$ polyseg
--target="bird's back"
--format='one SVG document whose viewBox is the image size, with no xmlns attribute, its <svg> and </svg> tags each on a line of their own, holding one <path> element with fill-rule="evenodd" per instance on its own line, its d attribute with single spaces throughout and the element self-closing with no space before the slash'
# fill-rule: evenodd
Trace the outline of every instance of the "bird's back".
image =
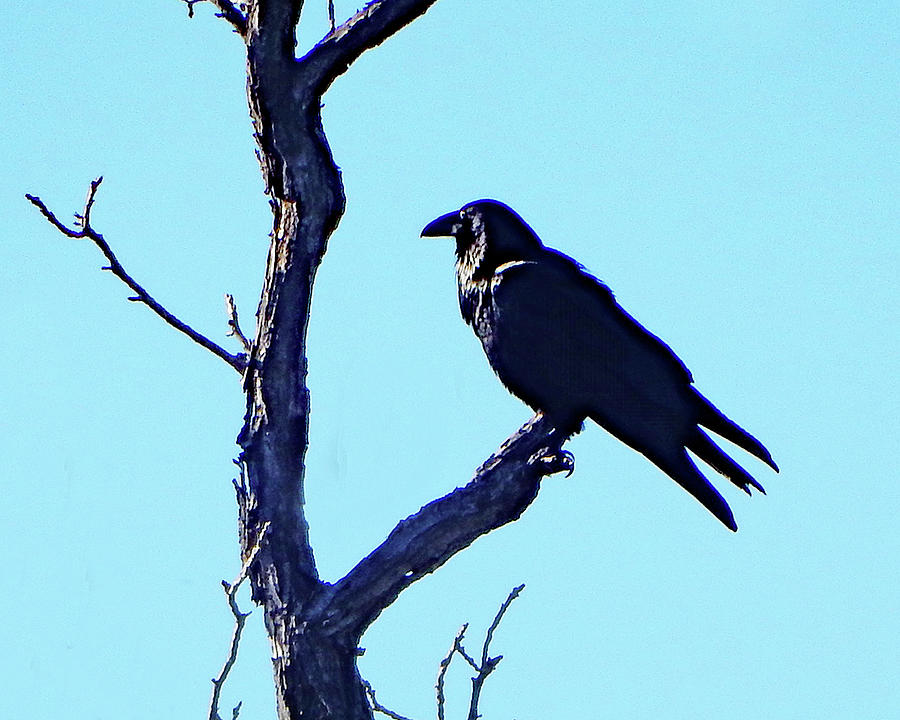
<svg viewBox="0 0 900 720">
<path fill-rule="evenodd" d="M 492 277 L 487 328 L 482 340 L 491 365 L 510 390 L 534 407 L 577 426 L 585 417 L 592 417 L 617 435 L 632 438 L 639 432 L 636 426 L 669 424 L 673 415 L 684 417 L 690 374 L 669 348 L 633 320 L 617 303 L 609 289 L 564 255 L 547 249 L 541 258 L 511 263 L 499 267 Z"/>
</svg>

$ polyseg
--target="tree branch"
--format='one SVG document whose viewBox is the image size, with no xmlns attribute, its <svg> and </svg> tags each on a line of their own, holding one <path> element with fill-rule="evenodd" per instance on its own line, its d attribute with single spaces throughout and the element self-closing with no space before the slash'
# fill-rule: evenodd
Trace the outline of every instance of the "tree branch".
<svg viewBox="0 0 900 720">
<path fill-rule="evenodd" d="M 237 309 L 232 295 L 225 293 L 226 310 L 228 314 L 228 320 L 229 332 L 226 334 L 230 337 L 235 337 L 239 341 L 246 352 L 250 353 L 252 349 L 251 343 L 241 330 L 239 323 Z"/>
<path fill-rule="evenodd" d="M 503 444 L 500 450 L 481 466 L 469 484 L 423 507 L 420 511 L 400 522 L 383 543 L 359 563 L 340 582 L 325 588 L 317 608 L 325 633 L 352 633 L 358 638 L 381 612 L 409 585 L 427 573 L 432 572 L 483 534 L 517 519 L 537 496 L 541 479 L 551 473 L 572 469 L 571 454 L 559 450 L 559 439 L 553 439 L 551 422 L 538 414 Z"/>
<path fill-rule="evenodd" d="M 232 584 L 223 580 L 222 585 L 225 592 L 229 607 L 235 620 L 235 624 L 230 645 L 229 653 L 218 676 L 212 679 L 213 688 L 208 716 L 209 720 L 223 720 L 218 712 L 218 705 L 222 688 L 229 674 L 237 659 L 240 640 L 246 619 L 251 613 L 241 611 L 237 604 L 236 595 L 241 585 L 247 578 L 250 567 L 257 557 L 263 540 L 268 529 L 268 524 L 262 529 L 257 543 L 243 564 L 238 576 Z M 236 720 L 239 713 L 241 702 L 232 710 L 232 720 Z"/>
<path fill-rule="evenodd" d="M 464 659 L 469 666 L 477 672 L 479 670 L 479 666 L 471 655 L 468 654 L 463 645 L 464 634 L 468 627 L 468 623 L 466 623 L 457 635 L 454 644 L 454 648 L 459 655 Z"/>
<path fill-rule="evenodd" d="M 483 646 L 480 667 L 477 668 L 477 675 L 472 678 L 472 689 L 469 712 L 467 720 L 479 720 L 478 706 L 481 692 L 485 681 L 502 659 L 502 655 L 490 657 L 489 652 L 490 644 L 493 638 L 493 634 L 499 625 L 506 611 L 510 605 L 519 595 L 525 586 L 522 584 L 512 589 L 506 600 L 502 604 L 488 630 L 486 634 Z"/>
<path fill-rule="evenodd" d="M 459 654 L 476 673 L 472 678 L 472 689 L 467 720 L 477 720 L 480 716 L 478 712 L 478 704 L 485 681 L 502 659 L 502 655 L 490 657 L 489 650 L 493 635 L 510 605 L 519 596 L 525 585 L 514 587 L 500 607 L 486 633 L 482 649 L 481 664 L 476 663 L 472 656 L 468 654 L 463 646 L 463 642 L 469 623 L 464 623 L 454 638 L 451 648 L 445 657 L 441 660 L 435 687 L 438 720 L 444 720 L 446 699 L 444 690 L 446 674 L 455 654 Z M 394 720 L 409 720 L 409 719 L 387 708 L 377 701 L 374 689 L 368 681 L 362 680 L 362 684 L 370 700 L 372 709 L 385 715 Z"/>
<path fill-rule="evenodd" d="M 522 584 L 512 589 L 507 598 L 501 605 L 486 633 L 483 645 L 480 666 L 465 650 L 462 643 L 468 627 L 468 622 L 462 626 L 455 637 L 450 650 L 440 663 L 438 675 L 435 687 L 436 691 L 437 713 L 438 720 L 444 720 L 445 714 L 445 695 L 444 691 L 445 677 L 454 655 L 459 654 L 477 674 L 472 677 L 472 690 L 470 698 L 470 704 L 467 720 L 476 720 L 480 717 L 478 711 L 478 706 L 482 689 L 487 678 L 493 671 L 502 659 L 502 655 L 491 658 L 488 654 L 493 635 L 509 606 L 519 595 L 525 586 Z"/>
<path fill-rule="evenodd" d="M 372 708 L 375 711 L 385 715 L 393 720 L 411 720 L 387 708 L 377 701 L 374 688 L 372 686 L 367 680 L 361 680 L 362 684 L 370 700 Z"/>
<path fill-rule="evenodd" d="M 216 16 L 224 19 L 232 25 L 237 33 L 243 36 L 246 32 L 247 20 L 244 14 L 229 0 L 183 0 L 187 6 L 189 19 L 194 16 L 193 6 L 199 3 L 209 1 L 218 9 Z"/>
<path fill-rule="evenodd" d="M 320 95 L 366 50 L 374 48 L 400 29 L 427 11 L 438 0 L 372 0 L 345 22 L 325 36 L 300 62 L 310 68 L 315 81 L 316 90 Z"/>
<path fill-rule="evenodd" d="M 48 221 L 62 233 L 71 238 L 88 238 L 101 250 L 110 264 L 101 268 L 111 272 L 128 286 L 135 294 L 129 297 L 129 301 L 142 303 L 146 305 L 167 323 L 222 359 L 239 372 L 243 372 L 246 365 L 246 357 L 242 355 L 233 355 L 217 344 L 196 331 L 167 310 L 127 273 L 101 234 L 93 229 L 90 222 L 90 216 L 96 193 L 102 181 L 103 177 L 98 177 L 90 185 L 82 215 L 75 214 L 76 220 L 74 229 L 62 224 L 39 197 L 28 194 L 24 195 L 32 204 L 36 206 Z"/>
<path fill-rule="evenodd" d="M 438 720 L 445 720 L 445 699 L 444 687 L 446 674 L 455 653 L 459 652 L 466 660 L 474 665 L 471 659 L 462 648 L 462 642 L 468 627 L 468 623 L 464 623 L 461 627 L 454 639 L 453 643 L 449 652 L 441 661 L 439 665 L 439 670 L 435 686 L 436 694 L 437 716 Z"/>
</svg>

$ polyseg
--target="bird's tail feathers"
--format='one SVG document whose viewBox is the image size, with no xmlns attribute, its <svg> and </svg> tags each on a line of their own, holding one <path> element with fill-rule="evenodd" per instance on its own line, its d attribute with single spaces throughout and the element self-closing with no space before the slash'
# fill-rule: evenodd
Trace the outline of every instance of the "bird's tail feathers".
<svg viewBox="0 0 900 720">
<path fill-rule="evenodd" d="M 700 471 L 685 451 L 681 449 L 675 456 L 666 458 L 649 457 L 652 461 L 699 501 L 728 528 L 733 531 L 738 530 L 732 511 L 725 500 Z"/>
<path fill-rule="evenodd" d="M 701 429 L 698 427 L 686 444 L 687 448 L 718 472 L 727 478 L 738 487 L 750 495 L 750 486 L 765 494 L 764 488 L 745 470 L 730 457 Z"/>
<path fill-rule="evenodd" d="M 697 406 L 699 411 L 698 423 L 745 450 L 764 462 L 777 472 L 780 470 L 769 452 L 760 441 L 728 418 L 708 400 L 698 392 L 694 390 L 698 402 Z M 705 434 L 706 441 L 718 452 L 715 457 L 723 456 L 734 466 L 739 467 L 723 453 Z M 721 469 L 713 462 L 702 455 L 700 451 L 690 448 L 720 472 L 734 481 L 729 474 Z M 699 440 L 699 444 L 703 445 L 703 441 Z"/>
</svg>

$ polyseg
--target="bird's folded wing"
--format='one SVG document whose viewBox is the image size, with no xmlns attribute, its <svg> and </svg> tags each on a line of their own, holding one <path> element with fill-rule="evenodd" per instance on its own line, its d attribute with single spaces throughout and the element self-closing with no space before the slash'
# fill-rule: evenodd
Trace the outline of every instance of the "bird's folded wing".
<svg viewBox="0 0 900 720">
<path fill-rule="evenodd" d="M 552 262 L 540 261 L 508 263 L 499 267 L 492 284 L 492 298 L 497 314 L 497 325 L 507 352 L 519 356 L 531 356 L 537 364 L 545 364 L 567 374 L 570 379 L 586 384 L 604 383 L 655 390 L 662 396 L 675 391 L 679 392 L 693 381 L 690 372 L 669 347 L 642 326 L 620 307 L 608 288 L 567 258 L 553 258 Z"/>
</svg>

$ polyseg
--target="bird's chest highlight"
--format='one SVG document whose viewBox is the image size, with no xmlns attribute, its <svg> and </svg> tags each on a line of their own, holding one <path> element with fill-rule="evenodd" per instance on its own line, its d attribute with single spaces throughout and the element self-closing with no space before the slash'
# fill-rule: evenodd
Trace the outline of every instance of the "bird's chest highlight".
<svg viewBox="0 0 900 720">
<path fill-rule="evenodd" d="M 495 319 L 496 310 L 493 301 L 492 292 L 495 281 L 493 273 L 482 273 L 483 267 L 481 263 L 482 257 L 475 247 L 460 256 L 456 264 L 456 271 L 458 286 L 458 294 L 461 314 L 466 323 L 472 326 L 476 334 L 484 343 L 488 342 Z"/>
</svg>

